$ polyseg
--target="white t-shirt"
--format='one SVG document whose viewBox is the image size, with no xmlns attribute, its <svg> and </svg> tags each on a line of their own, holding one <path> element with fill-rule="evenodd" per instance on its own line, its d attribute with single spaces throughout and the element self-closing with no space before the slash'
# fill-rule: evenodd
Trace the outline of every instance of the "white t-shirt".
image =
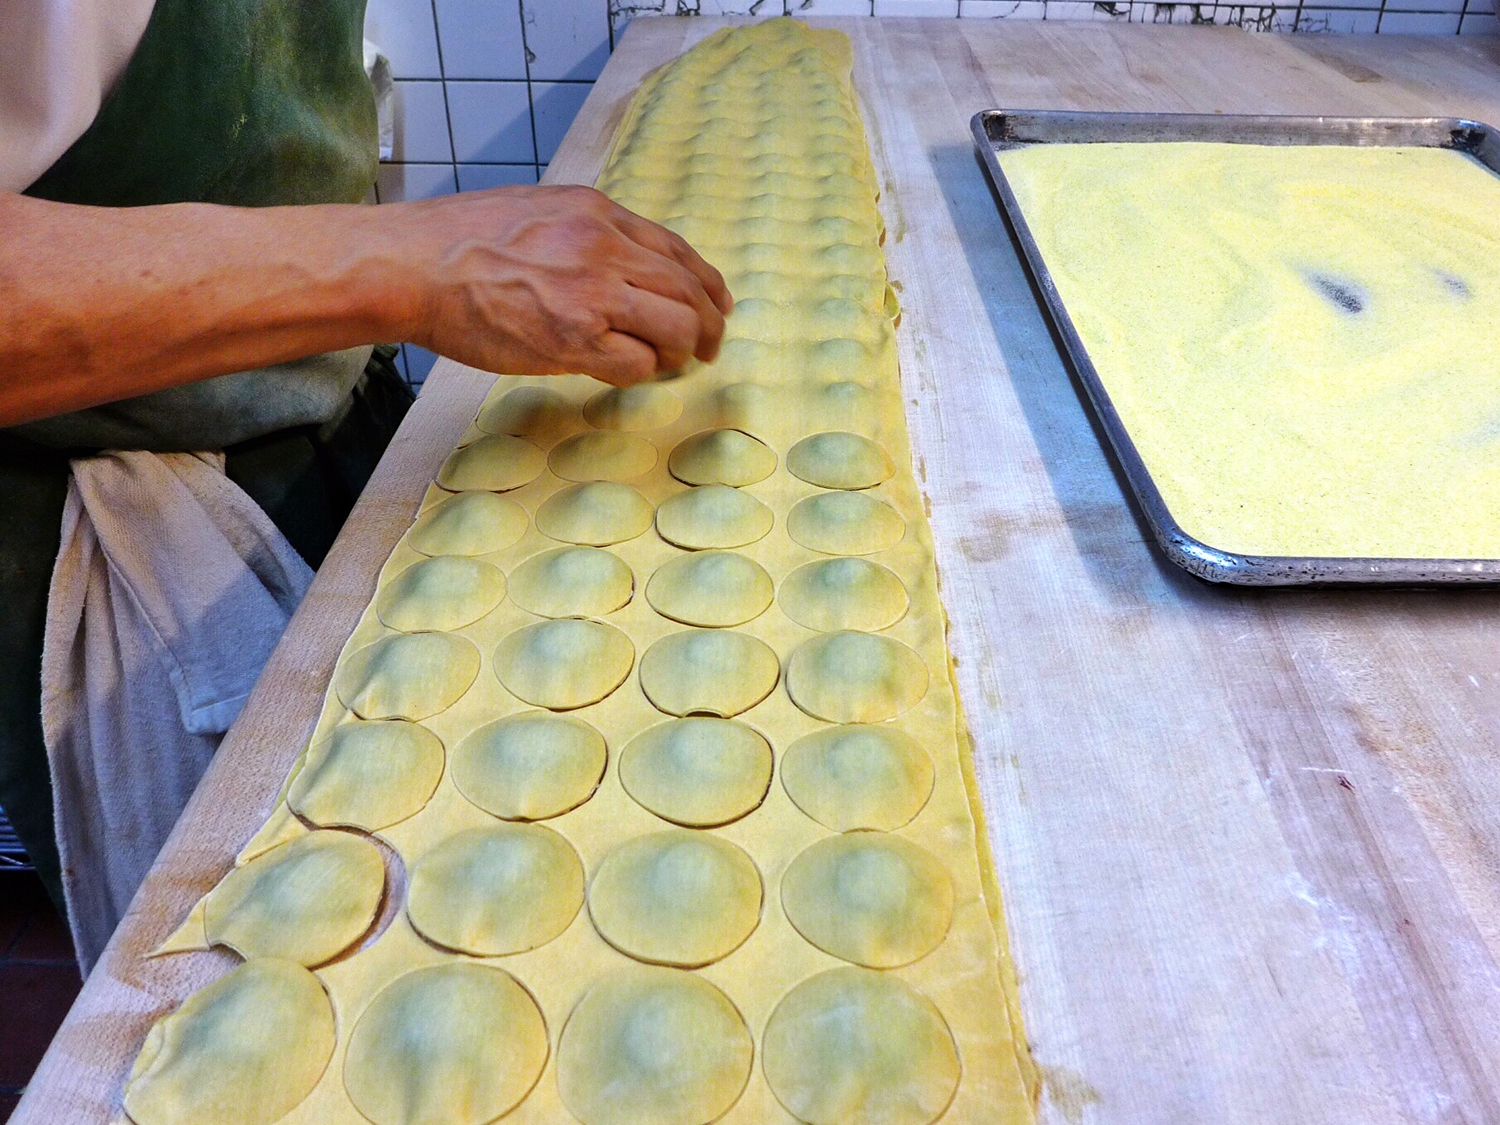
<svg viewBox="0 0 1500 1125">
<path fill-rule="evenodd" d="M 89 128 L 138 46 L 154 6 L 154 0 L 0 0 L 0 191 L 22 191 L 36 181 Z"/>
</svg>

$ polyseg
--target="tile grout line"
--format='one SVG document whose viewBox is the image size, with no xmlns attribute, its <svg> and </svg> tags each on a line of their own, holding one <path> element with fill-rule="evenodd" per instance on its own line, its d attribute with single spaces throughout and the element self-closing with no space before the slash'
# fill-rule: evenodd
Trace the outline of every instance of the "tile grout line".
<svg viewBox="0 0 1500 1125">
<path fill-rule="evenodd" d="M 526 32 L 526 7 L 525 0 L 516 0 L 519 20 L 526 80 L 528 104 L 528 114 L 533 145 L 533 166 L 536 179 L 540 181 L 541 171 L 540 153 L 537 138 L 535 99 L 531 69 L 532 56 Z"/>
<path fill-rule="evenodd" d="M 442 37 L 436 6 L 437 0 L 430 0 L 434 32 L 434 38 L 440 71 L 446 123 L 450 147 L 450 157 L 451 173 L 455 194 L 459 189 L 457 170 L 457 154 L 453 131 L 447 86 L 448 80 L 443 56 Z"/>
</svg>

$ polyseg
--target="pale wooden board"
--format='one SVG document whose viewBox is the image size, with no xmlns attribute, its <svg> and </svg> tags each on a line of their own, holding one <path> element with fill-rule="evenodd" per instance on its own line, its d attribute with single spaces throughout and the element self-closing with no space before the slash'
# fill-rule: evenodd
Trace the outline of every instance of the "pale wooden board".
<svg viewBox="0 0 1500 1125">
<path fill-rule="evenodd" d="M 968 116 L 987 107 L 1467 115 L 1500 123 L 1500 40 L 1252 36 L 1237 30 L 954 20 L 829 21 L 850 32 L 890 230 L 886 251 L 907 311 L 899 337 L 918 472 L 930 497 L 955 653 L 1019 968 L 1028 1029 L 1046 1079 L 1045 1122 L 1379 1123 L 1500 1121 L 1500 627 L 1500 593 L 1245 592 L 1206 587 L 1168 566 L 1149 545 L 1055 348 L 970 148 Z M 489 379 L 442 360 L 231 735 L 32 1083 L 15 1122 L 99 1122 L 115 1115 L 121 1080 L 152 1018 L 233 963 L 217 954 L 140 960 L 217 878 L 263 817 L 314 717 L 335 657 L 430 477 L 481 398 Z M 549 169 L 548 182 L 591 182 L 639 78 L 725 21 L 636 19 Z"/>
</svg>

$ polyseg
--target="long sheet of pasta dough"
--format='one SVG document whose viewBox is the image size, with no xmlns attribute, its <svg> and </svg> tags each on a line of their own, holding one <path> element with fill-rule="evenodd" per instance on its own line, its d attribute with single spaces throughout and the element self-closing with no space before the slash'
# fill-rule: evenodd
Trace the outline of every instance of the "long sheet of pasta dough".
<svg viewBox="0 0 1500 1125">
<path fill-rule="evenodd" d="M 622 126 L 600 187 L 622 203 L 679 231 L 723 269 L 737 298 L 721 359 L 672 381 L 619 392 L 582 377 L 500 380 L 381 573 L 377 595 L 344 649 L 318 726 L 269 822 L 165 948 L 228 945 L 249 960 L 156 1026 L 125 1095 L 139 1125 L 194 1121 L 480 1125 L 486 1122 L 684 1125 L 802 1121 L 820 1125 L 1029 1122 L 1033 1082 L 950 669 L 929 530 L 910 467 L 875 180 L 852 88 L 848 39 L 783 20 L 715 34 L 645 83 Z"/>
</svg>

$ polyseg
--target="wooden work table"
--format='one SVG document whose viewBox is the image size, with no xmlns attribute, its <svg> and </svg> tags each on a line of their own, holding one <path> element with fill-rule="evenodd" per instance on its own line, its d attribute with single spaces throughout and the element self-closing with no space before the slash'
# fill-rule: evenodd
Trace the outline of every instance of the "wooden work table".
<svg viewBox="0 0 1500 1125">
<path fill-rule="evenodd" d="M 1500 592 L 1257 592 L 1207 586 L 1172 568 L 1150 546 L 1051 337 L 970 145 L 969 116 L 985 107 L 1472 116 L 1500 123 L 1500 39 L 1264 36 L 1225 29 L 1004 21 L 831 20 L 851 35 L 890 236 L 885 249 L 906 309 L 899 340 L 918 474 L 930 499 L 952 640 L 1019 970 L 1026 1024 L 1044 1080 L 1045 1122 L 1285 1125 L 1500 1122 Z M 227 953 L 141 959 L 216 881 L 265 815 L 314 718 L 336 656 L 427 483 L 482 399 L 489 378 L 441 361 L 192 803 L 37 1073 L 14 1121 L 86 1125 L 116 1117 L 121 1083 L 151 1021 L 235 962 Z M 549 182 L 591 182 L 640 77 L 721 24 L 711 19 L 635 20 L 548 171 Z"/>
</svg>

